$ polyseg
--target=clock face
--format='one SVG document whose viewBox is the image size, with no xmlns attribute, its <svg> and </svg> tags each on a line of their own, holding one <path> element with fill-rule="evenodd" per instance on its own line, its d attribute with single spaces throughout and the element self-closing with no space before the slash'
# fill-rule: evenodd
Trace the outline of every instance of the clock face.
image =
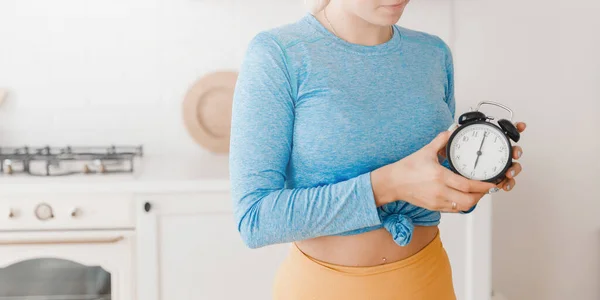
<svg viewBox="0 0 600 300">
<path fill-rule="evenodd" d="M 508 140 L 502 131 L 492 124 L 484 123 L 474 123 L 458 129 L 449 145 L 449 158 L 455 170 L 465 177 L 476 180 L 488 180 L 496 177 L 504 171 L 509 162 L 511 151 L 511 147 Z"/>
</svg>

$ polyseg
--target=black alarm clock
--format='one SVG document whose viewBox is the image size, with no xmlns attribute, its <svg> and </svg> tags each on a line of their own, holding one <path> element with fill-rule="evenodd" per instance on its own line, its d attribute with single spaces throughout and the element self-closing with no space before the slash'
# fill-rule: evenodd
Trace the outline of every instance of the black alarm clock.
<svg viewBox="0 0 600 300">
<path fill-rule="evenodd" d="M 446 156 L 452 171 L 469 179 L 497 184 L 503 180 L 507 171 L 512 165 L 512 146 L 511 141 L 518 142 L 520 138 L 520 134 L 512 121 L 513 113 L 511 109 L 500 103 L 483 101 L 477 105 L 476 109 L 465 113 L 460 116 L 457 124 L 452 124 L 453 131 L 446 146 Z M 496 124 L 491 121 L 495 118 L 484 115 L 479 110 L 482 104 L 495 105 L 506 110 L 511 114 L 509 119 L 499 119 Z"/>
</svg>

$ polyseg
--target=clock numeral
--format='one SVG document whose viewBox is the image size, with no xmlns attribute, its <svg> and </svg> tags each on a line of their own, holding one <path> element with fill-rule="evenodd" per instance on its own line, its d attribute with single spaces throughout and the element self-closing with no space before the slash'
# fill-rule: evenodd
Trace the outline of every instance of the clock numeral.
<svg viewBox="0 0 600 300">
<path fill-rule="evenodd" d="M 466 164 L 462 164 L 462 169 L 465 169 L 467 165 Z"/>
<path fill-rule="evenodd" d="M 470 176 L 473 177 L 475 176 L 475 171 L 471 171 L 471 172 Z"/>
<path fill-rule="evenodd" d="M 496 172 L 497 168 L 498 167 L 494 167 L 493 170 L 493 172 Z"/>
<path fill-rule="evenodd" d="M 496 136 L 494 140 L 494 143 L 496 143 L 498 139 L 498 136 Z"/>
<path fill-rule="evenodd" d="M 478 135 L 478 132 L 477 131 L 473 131 L 473 132 L 472 136 L 475 137 L 479 136 Z"/>
<path fill-rule="evenodd" d="M 487 178 L 487 171 L 484 172 L 484 177 Z"/>
<path fill-rule="evenodd" d="M 456 149 L 460 149 L 461 145 L 462 144 L 457 144 L 456 147 Z"/>
<path fill-rule="evenodd" d="M 460 155 L 457 155 L 456 158 L 458 161 L 460 159 Z"/>
</svg>

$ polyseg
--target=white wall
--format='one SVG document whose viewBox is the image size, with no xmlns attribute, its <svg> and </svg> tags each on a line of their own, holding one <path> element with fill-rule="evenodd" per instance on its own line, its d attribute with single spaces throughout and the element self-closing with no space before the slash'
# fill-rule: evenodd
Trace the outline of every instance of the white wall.
<svg viewBox="0 0 600 300">
<path fill-rule="evenodd" d="M 524 173 L 518 177 L 517 185 L 511 193 L 500 193 L 494 196 L 493 245 L 493 282 L 496 290 L 503 293 L 508 300 L 557 300 L 572 299 L 585 300 L 600 299 L 600 202 L 597 194 L 600 168 L 600 140 L 598 118 L 600 106 L 600 20 L 596 17 L 600 9 L 600 2 L 595 0 L 572 0 L 568 1 L 548 0 L 456 0 L 456 27 L 457 97 L 464 102 L 487 100 L 503 102 L 516 111 L 516 118 L 527 122 L 528 128 L 519 144 L 524 147 Z"/>
<path fill-rule="evenodd" d="M 0 5 L 0 87 L 10 90 L 9 98 L 0 109 L 0 145 L 41 144 L 145 144 L 147 152 L 186 151 L 203 151 L 189 137 L 182 123 L 180 105 L 189 86 L 203 74 L 220 69 L 235 69 L 239 64 L 247 42 L 258 30 L 298 17 L 304 13 L 302 1 L 275 1 L 213 0 L 194 1 L 178 0 L 111 0 L 103 1 L 81 0 L 1 0 Z"/>
</svg>

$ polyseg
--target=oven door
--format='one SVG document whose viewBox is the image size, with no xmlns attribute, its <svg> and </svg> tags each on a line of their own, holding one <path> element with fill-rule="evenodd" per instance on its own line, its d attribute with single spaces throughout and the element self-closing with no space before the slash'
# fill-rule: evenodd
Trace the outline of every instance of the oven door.
<svg viewBox="0 0 600 300">
<path fill-rule="evenodd" d="M 0 233 L 0 300 L 110 300 L 129 300 L 134 299 L 132 284 L 133 240 L 133 231 L 72 231 L 66 232 L 49 231 L 45 232 L 8 232 Z"/>
</svg>

